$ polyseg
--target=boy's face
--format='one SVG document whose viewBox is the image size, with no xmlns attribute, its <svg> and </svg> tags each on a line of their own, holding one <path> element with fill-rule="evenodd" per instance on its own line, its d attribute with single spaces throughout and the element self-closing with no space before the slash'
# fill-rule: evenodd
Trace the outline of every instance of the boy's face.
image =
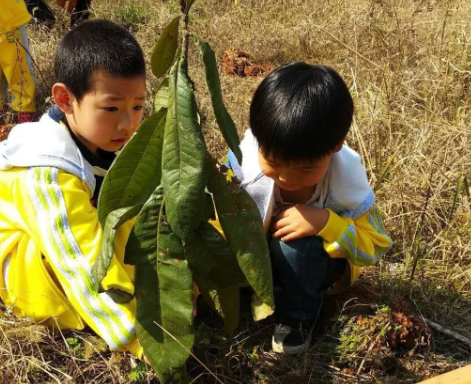
<svg viewBox="0 0 471 384">
<path fill-rule="evenodd" d="M 280 189 L 288 191 L 295 191 L 314 186 L 323 179 L 326 174 L 329 167 L 332 155 L 328 155 L 321 160 L 313 162 L 290 163 L 276 162 L 271 155 L 265 156 L 263 153 L 259 152 L 259 164 L 264 175 L 274 180 Z"/>
<path fill-rule="evenodd" d="M 93 89 L 86 93 L 80 102 L 71 95 L 70 102 L 72 109 L 71 113 L 66 113 L 67 119 L 72 131 L 93 153 L 99 148 L 106 151 L 113 152 L 117 151 L 130 139 L 137 129 L 142 118 L 146 92 L 144 76 L 128 78 L 111 76 L 99 72 L 93 78 Z"/>
</svg>

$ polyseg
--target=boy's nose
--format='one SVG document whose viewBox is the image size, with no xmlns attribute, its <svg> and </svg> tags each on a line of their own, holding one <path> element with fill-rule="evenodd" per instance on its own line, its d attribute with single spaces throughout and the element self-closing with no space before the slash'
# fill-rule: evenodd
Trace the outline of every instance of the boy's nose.
<svg viewBox="0 0 471 384">
<path fill-rule="evenodd" d="M 130 130 L 132 125 L 132 121 L 131 117 L 128 113 L 124 113 L 121 118 L 119 122 L 118 129 L 121 130 L 129 131 Z"/>
<path fill-rule="evenodd" d="M 284 175 L 280 174 L 278 177 L 280 181 L 286 183 L 291 184 L 296 182 L 296 180 L 288 175 Z"/>
</svg>

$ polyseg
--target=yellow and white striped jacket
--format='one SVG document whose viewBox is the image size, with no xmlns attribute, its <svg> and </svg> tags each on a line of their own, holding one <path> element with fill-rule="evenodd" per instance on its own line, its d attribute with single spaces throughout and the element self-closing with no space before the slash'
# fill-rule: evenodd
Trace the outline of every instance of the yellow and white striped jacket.
<svg viewBox="0 0 471 384">
<path fill-rule="evenodd" d="M 106 292 L 99 292 L 94 288 L 91 267 L 100 251 L 103 233 L 96 210 L 90 202 L 95 185 L 92 167 L 82 156 L 66 127 L 44 115 L 39 122 L 23 124 L 14 127 L 7 141 L 0 143 L 0 272 L 0 297 L 16 315 L 46 322 L 62 329 L 82 329 L 88 325 L 115 350 L 130 350 L 140 357 L 143 352 L 137 341 L 134 330 L 135 308 L 135 299 L 125 304 L 116 304 Z M 104 291 L 113 288 L 134 294 L 134 267 L 123 264 L 124 249 L 131 227 L 129 222 L 118 230 L 115 245 L 115 253 L 109 271 L 102 284 Z"/>
</svg>

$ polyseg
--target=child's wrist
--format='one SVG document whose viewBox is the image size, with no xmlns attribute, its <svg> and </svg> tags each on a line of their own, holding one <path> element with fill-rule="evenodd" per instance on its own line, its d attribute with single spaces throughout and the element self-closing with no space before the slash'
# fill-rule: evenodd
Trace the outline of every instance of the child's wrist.
<svg viewBox="0 0 471 384">
<path fill-rule="evenodd" d="M 329 221 L 330 213 L 328 210 L 324 209 L 319 209 L 319 210 L 316 215 L 316 231 L 317 231 L 316 235 L 324 229 L 328 222 Z"/>
</svg>

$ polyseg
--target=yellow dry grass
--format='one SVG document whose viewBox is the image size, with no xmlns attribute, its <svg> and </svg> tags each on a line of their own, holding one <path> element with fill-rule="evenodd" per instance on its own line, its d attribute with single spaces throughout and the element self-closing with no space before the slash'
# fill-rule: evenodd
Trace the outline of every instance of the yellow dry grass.
<svg viewBox="0 0 471 384">
<path fill-rule="evenodd" d="M 346 79 L 355 100 L 355 121 L 347 142 L 362 155 L 383 214 L 385 227 L 395 242 L 394 248 L 380 265 L 368 273 L 370 279 L 379 281 L 381 301 L 388 304 L 404 298 L 410 302 L 414 311 L 470 337 L 471 309 L 471 202 L 468 179 L 471 183 L 471 54 L 471 0 L 240 0 L 236 7 L 231 0 L 197 0 L 193 10 L 191 30 L 210 42 L 218 57 L 227 49 L 240 49 L 249 52 L 257 63 L 279 65 L 296 60 L 332 66 Z M 232 357 L 202 350 L 202 359 L 216 371 L 223 369 L 222 381 L 241 383 L 340 383 L 356 381 L 393 383 L 409 382 L 440 373 L 471 360 L 465 348 L 437 335 L 436 349 L 416 358 L 406 373 L 378 376 L 379 369 L 354 377 L 337 366 L 333 350 L 319 346 L 301 359 L 277 358 L 270 354 L 267 340 L 259 338 L 251 351 L 237 352 L 237 342 Z M 128 374 L 142 369 L 129 363 L 129 357 L 118 358 L 124 373 L 110 368 L 109 354 L 88 364 L 70 353 L 61 339 L 29 323 L 24 324 L 3 316 L 0 323 L 0 364 L 8 364 L 11 375 L 0 382 L 130 382 Z M 175 0 L 94 0 L 93 16 L 123 22 L 132 29 L 148 57 L 157 36 L 178 9 Z M 66 15 L 60 15 L 57 29 L 50 32 L 40 28 L 30 28 L 31 51 L 35 60 L 38 82 L 37 101 L 43 111 L 50 105 L 49 90 L 53 82 L 52 65 L 54 48 L 67 27 Z M 226 103 L 241 134 L 248 125 L 248 114 L 251 96 L 261 79 L 222 75 L 221 79 Z M 208 145 L 221 158 L 226 150 L 213 116 L 198 53 L 191 48 L 190 73 L 195 83 Z M 48 359 L 41 358 L 42 347 L 57 344 L 57 355 L 50 354 Z M 149 111 L 153 92 L 158 82 L 150 74 L 148 83 Z M 254 330 L 248 324 L 236 340 L 242 340 Z M 152 374 L 144 373 L 139 376 L 144 383 L 152 379 Z M 283 367 L 285 375 L 273 373 L 276 366 Z M 196 382 L 214 382 L 203 374 Z M 11 335 L 10 326 L 23 330 Z M 327 345 L 333 341 L 327 337 L 320 340 Z M 90 369 L 97 374 L 97 380 L 89 375 Z M 409 284 L 414 264 L 418 265 Z M 57 372 L 57 366 L 64 367 L 62 373 Z"/>
</svg>

